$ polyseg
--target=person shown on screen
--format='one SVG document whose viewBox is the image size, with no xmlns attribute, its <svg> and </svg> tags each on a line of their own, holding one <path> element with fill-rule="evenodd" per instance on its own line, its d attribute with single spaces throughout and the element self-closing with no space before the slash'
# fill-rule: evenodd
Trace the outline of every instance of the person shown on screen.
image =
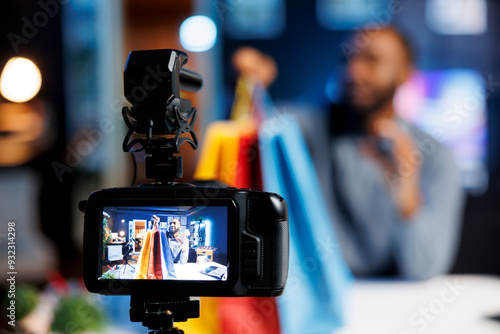
<svg viewBox="0 0 500 334">
<path fill-rule="evenodd" d="M 184 264 L 187 262 L 189 253 L 189 241 L 184 235 L 180 233 L 181 224 L 179 218 L 173 218 L 170 222 L 168 231 L 169 231 L 168 235 L 169 243 L 173 258 L 174 263 Z"/>
<path fill-rule="evenodd" d="M 454 259 L 460 230 L 463 193 L 460 174 L 451 151 L 433 138 L 398 117 L 393 106 L 393 99 L 398 87 L 407 81 L 413 71 L 413 52 L 407 40 L 396 28 L 388 27 L 382 29 L 359 31 L 345 49 L 347 58 L 342 103 L 331 108 L 328 136 L 322 141 L 327 143 L 321 151 L 313 152 L 319 174 L 325 187 L 326 197 L 330 202 L 343 253 L 347 262 L 354 274 L 359 276 L 394 275 L 410 279 L 423 279 L 449 271 Z"/>
</svg>

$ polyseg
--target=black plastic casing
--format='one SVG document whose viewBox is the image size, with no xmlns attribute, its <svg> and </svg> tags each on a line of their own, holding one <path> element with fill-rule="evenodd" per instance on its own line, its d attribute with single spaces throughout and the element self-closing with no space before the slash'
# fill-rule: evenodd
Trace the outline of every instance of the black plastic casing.
<svg viewBox="0 0 500 334">
<path fill-rule="evenodd" d="M 289 232 L 287 206 L 283 198 L 277 194 L 257 191 L 232 188 L 202 187 L 185 184 L 171 186 L 147 185 L 137 187 L 105 189 L 91 194 L 86 204 L 85 211 L 84 238 L 84 279 L 86 287 L 90 292 L 111 295 L 139 295 L 170 298 L 180 296 L 278 296 L 283 293 L 288 276 L 289 242 Z M 99 280 L 102 255 L 102 212 L 104 206 L 174 206 L 176 205 L 203 206 L 226 206 L 228 210 L 228 279 L 224 281 L 145 280 L 141 279 L 109 279 Z"/>
</svg>

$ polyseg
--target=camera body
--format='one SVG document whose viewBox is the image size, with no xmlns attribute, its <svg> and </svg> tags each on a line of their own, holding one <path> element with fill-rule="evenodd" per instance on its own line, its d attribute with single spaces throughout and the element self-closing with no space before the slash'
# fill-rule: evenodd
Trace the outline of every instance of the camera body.
<svg viewBox="0 0 500 334">
<path fill-rule="evenodd" d="M 178 296 L 279 296 L 283 291 L 287 280 L 288 266 L 289 239 L 287 205 L 281 196 L 273 193 L 225 187 L 221 184 L 197 186 L 191 184 L 153 185 L 135 187 L 106 189 L 92 193 L 85 205 L 84 248 L 84 279 L 87 289 L 93 293 L 120 295 L 138 295 L 171 298 Z M 120 259 L 120 250 L 125 246 L 134 248 L 133 252 L 128 251 Z"/>
<path fill-rule="evenodd" d="M 180 90 L 196 91 L 202 87 L 202 77 L 197 73 L 183 68 L 188 59 L 187 54 L 178 50 L 167 49 L 163 50 L 141 50 L 130 52 L 124 74 L 124 94 L 130 105 L 122 107 L 122 115 L 128 130 L 122 145 L 123 152 L 145 152 L 145 177 L 156 180 L 153 184 L 134 187 L 105 189 L 92 193 L 87 201 L 80 202 L 80 210 L 85 211 L 84 236 L 84 282 L 90 292 L 111 295 L 131 295 L 130 320 L 162 333 L 183 333 L 172 326 L 174 322 L 199 317 L 200 303 L 192 296 L 243 296 L 274 297 L 282 294 L 287 280 L 289 251 L 289 230 L 287 205 L 281 196 L 273 193 L 228 187 L 216 181 L 199 181 L 195 184 L 176 184 L 174 180 L 182 177 L 182 156 L 178 155 L 180 147 L 187 142 L 194 150 L 199 145 L 193 128 L 198 113 L 189 100 L 181 98 Z"/>
</svg>

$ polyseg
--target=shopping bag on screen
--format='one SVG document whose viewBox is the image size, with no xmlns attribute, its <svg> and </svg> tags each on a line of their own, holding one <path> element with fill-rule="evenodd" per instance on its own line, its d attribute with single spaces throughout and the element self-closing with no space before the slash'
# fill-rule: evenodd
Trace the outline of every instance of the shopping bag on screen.
<svg viewBox="0 0 500 334">
<path fill-rule="evenodd" d="M 135 279 L 147 279 L 149 263 L 149 259 L 151 246 L 151 241 L 152 231 L 148 231 L 146 236 L 145 241 L 140 253 L 136 267 L 136 270 L 133 277 Z"/>
<path fill-rule="evenodd" d="M 283 295 L 279 297 L 278 304 L 282 332 L 287 334 L 302 333 L 329 333 L 342 325 L 344 300 L 351 277 L 350 271 L 343 260 L 329 212 L 323 198 L 319 181 L 298 122 L 294 117 L 285 115 L 263 122 L 259 134 L 259 146 L 262 168 L 264 191 L 279 193 L 287 202 L 289 213 L 290 235 L 290 257 L 288 281 Z"/>
<path fill-rule="evenodd" d="M 159 231 L 155 227 L 152 234 L 151 241 L 151 247 L 149 260 L 148 275 L 147 279 L 163 279 L 162 266 L 161 248 Z"/>
<path fill-rule="evenodd" d="M 176 278 L 177 276 L 175 272 L 175 269 L 173 261 L 173 257 L 172 252 L 170 248 L 168 239 L 165 232 L 163 230 L 160 234 L 161 259 L 162 265 L 162 271 L 163 279 L 170 278 Z"/>
</svg>

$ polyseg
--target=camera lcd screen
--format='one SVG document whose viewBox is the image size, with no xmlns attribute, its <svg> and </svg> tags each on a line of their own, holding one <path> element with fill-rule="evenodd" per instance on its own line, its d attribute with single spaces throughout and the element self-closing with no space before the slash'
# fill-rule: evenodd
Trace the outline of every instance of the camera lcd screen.
<svg viewBox="0 0 500 334">
<path fill-rule="evenodd" d="M 101 254 L 99 280 L 114 279 L 208 281 L 226 281 L 228 274 L 228 208 L 224 206 L 104 206 L 102 212 L 102 250 Z"/>
</svg>

